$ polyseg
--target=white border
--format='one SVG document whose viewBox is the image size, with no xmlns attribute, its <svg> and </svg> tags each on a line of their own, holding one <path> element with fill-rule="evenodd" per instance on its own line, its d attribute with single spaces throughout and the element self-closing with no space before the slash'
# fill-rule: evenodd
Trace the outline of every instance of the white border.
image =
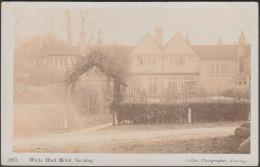
<svg viewBox="0 0 260 167">
<path fill-rule="evenodd" d="M 198 2 L 194 3 L 190 2 L 162 2 L 158 3 L 144 2 L 133 3 L 127 2 L 120 3 L 116 2 L 102 2 L 96 3 L 92 2 L 7 2 L 5 5 L 3 1 L 2 5 L 2 20 L 1 18 L 2 27 L 1 38 L 2 36 L 1 65 L 1 82 L 2 86 L 1 101 L 1 162 L 2 165 L 47 165 L 51 166 L 62 165 L 78 165 L 76 166 L 87 165 L 95 166 L 104 165 L 113 165 L 120 166 L 124 165 L 155 166 L 169 165 L 184 166 L 202 166 L 206 165 L 219 166 L 223 165 L 228 166 L 251 166 L 258 165 L 258 82 L 258 57 L 259 53 L 258 48 L 258 7 L 256 2 Z M 85 5 L 87 8 L 104 9 L 176 9 L 180 10 L 183 9 L 219 9 L 217 8 L 238 10 L 241 9 L 249 9 L 251 12 L 251 51 L 252 59 L 251 65 L 252 69 L 251 112 L 252 110 L 251 123 L 251 154 L 107 154 L 67 153 L 13 153 L 12 149 L 13 133 L 12 127 L 13 123 L 13 60 L 14 32 L 14 14 L 13 10 L 16 8 L 62 8 L 85 8 Z M 93 159 L 93 163 L 72 163 L 33 163 L 29 162 L 29 157 L 42 158 L 48 157 L 53 158 L 57 158 L 61 157 L 66 158 L 84 158 Z M 246 160 L 247 164 L 239 163 L 193 163 L 187 162 L 187 159 L 203 159 L 203 158 L 215 160 L 224 159 L 222 160 L 239 159 Z M 11 163 L 7 162 L 7 158 L 11 158 L 16 157 L 19 162 L 17 163 Z"/>
</svg>

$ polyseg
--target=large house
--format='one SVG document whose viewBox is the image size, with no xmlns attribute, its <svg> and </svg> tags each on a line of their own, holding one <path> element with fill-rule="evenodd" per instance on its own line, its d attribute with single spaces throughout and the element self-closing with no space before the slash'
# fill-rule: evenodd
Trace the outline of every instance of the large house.
<svg viewBox="0 0 260 167">
<path fill-rule="evenodd" d="M 157 27 L 155 31 L 155 39 L 147 32 L 134 48 L 130 54 L 131 68 L 131 77 L 128 84 L 129 88 L 129 100 L 133 101 L 164 102 L 170 96 L 180 97 L 187 95 L 216 94 L 229 89 L 246 90 L 248 91 L 250 87 L 250 64 L 251 58 L 250 49 L 250 45 L 246 45 L 243 30 L 241 33 L 238 44 L 230 45 L 223 45 L 221 38 L 218 45 L 191 45 L 189 40 L 188 33 L 186 40 L 179 32 L 163 46 L 162 44 L 163 38 L 163 31 L 161 27 Z"/>
<path fill-rule="evenodd" d="M 122 46 L 129 56 L 131 67 L 131 76 L 129 79 L 127 92 L 129 101 L 158 102 L 164 102 L 172 98 L 181 98 L 187 96 L 215 95 L 227 90 L 245 91 L 250 92 L 251 68 L 250 62 L 251 60 L 251 46 L 246 43 L 245 37 L 242 30 L 238 44 L 230 45 L 224 45 L 220 38 L 218 45 L 191 45 L 188 34 L 185 39 L 180 33 L 175 34 L 163 47 L 163 28 L 157 27 L 155 31 L 155 39 L 148 32 L 143 36 L 136 46 L 132 47 Z M 58 81 L 65 77 L 66 70 L 71 68 L 79 56 L 82 56 L 79 47 L 67 47 L 64 42 L 56 41 L 53 49 L 42 48 L 43 50 L 36 60 L 35 66 L 37 67 L 35 71 L 42 71 Z M 106 81 L 105 77 L 97 75 L 93 69 L 84 80 L 96 83 L 95 85 L 104 85 Z M 100 36 L 98 40 L 98 45 L 102 44 Z M 42 81 L 42 75 L 38 78 Z M 110 46 L 102 46 L 105 47 L 112 47 Z"/>
</svg>

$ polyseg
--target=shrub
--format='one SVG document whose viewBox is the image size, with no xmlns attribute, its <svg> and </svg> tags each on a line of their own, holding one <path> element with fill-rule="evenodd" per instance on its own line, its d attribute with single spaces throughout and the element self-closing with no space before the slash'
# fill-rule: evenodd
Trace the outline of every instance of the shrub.
<svg viewBox="0 0 260 167">
<path fill-rule="evenodd" d="M 147 124 L 178 123 L 187 122 L 188 112 L 188 108 L 191 108 L 192 112 L 191 117 L 193 122 L 205 122 L 228 121 L 242 121 L 248 119 L 248 115 L 250 111 L 250 103 L 244 103 L 246 102 L 238 103 L 237 102 L 231 103 L 214 103 L 185 103 L 163 104 L 153 104 L 135 103 L 131 103 L 115 104 L 111 105 L 111 109 L 117 113 L 117 117 L 119 123 L 124 120 L 127 120 L 134 124 Z"/>
</svg>

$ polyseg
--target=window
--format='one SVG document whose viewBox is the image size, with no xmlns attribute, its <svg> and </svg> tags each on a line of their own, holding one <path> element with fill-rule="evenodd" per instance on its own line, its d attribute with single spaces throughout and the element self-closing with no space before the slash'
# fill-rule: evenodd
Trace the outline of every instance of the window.
<svg viewBox="0 0 260 167">
<path fill-rule="evenodd" d="M 228 74 L 228 67 L 226 66 L 222 66 L 221 71 L 222 74 Z"/>
<path fill-rule="evenodd" d="M 220 74 L 220 66 L 218 65 L 214 66 L 216 67 L 216 74 Z"/>
<path fill-rule="evenodd" d="M 59 65 L 62 66 L 63 66 L 63 58 L 60 58 L 59 61 Z"/>
<path fill-rule="evenodd" d="M 55 66 L 58 66 L 58 58 L 55 58 Z"/>
<path fill-rule="evenodd" d="M 183 79 L 186 81 L 195 81 L 195 77 L 193 76 L 187 76 Z"/>
<path fill-rule="evenodd" d="M 156 63 L 156 58 L 157 57 L 153 56 L 153 65 L 157 64 Z"/>
<path fill-rule="evenodd" d="M 209 72 L 209 74 L 215 74 L 215 68 L 213 66 L 209 66 L 208 68 Z"/>
<path fill-rule="evenodd" d="M 64 66 L 68 67 L 67 66 L 67 58 L 64 58 Z"/>
<path fill-rule="evenodd" d="M 193 94 L 197 87 L 197 84 L 195 76 L 187 76 L 185 77 L 184 78 L 184 88 L 186 93 L 190 93 Z"/>
<path fill-rule="evenodd" d="M 177 91 L 177 78 L 175 77 L 168 77 L 168 88 L 171 89 L 175 91 Z"/>
<path fill-rule="evenodd" d="M 182 57 L 180 56 L 178 56 L 179 61 L 178 65 L 182 65 Z"/>
<path fill-rule="evenodd" d="M 186 63 L 186 56 L 183 56 L 182 59 L 182 64 L 185 65 Z"/>
<path fill-rule="evenodd" d="M 187 64 L 186 63 L 186 56 L 170 56 L 169 59 L 169 64 L 172 65 L 179 65 L 179 66 Z"/>
<path fill-rule="evenodd" d="M 50 58 L 50 66 L 53 66 L 53 58 Z"/>
<path fill-rule="evenodd" d="M 157 88 L 157 84 L 158 86 L 157 81 L 157 77 L 150 77 L 148 81 L 148 93 L 151 94 L 156 94 L 158 93 L 157 90 L 158 92 Z"/>
<path fill-rule="evenodd" d="M 245 78 L 240 79 L 242 80 L 242 84 L 245 85 L 247 85 L 247 79 Z"/>
<path fill-rule="evenodd" d="M 228 74 L 228 66 L 222 66 L 218 64 L 213 66 L 208 66 L 208 73 L 211 74 L 222 74 L 223 75 Z"/>
<path fill-rule="evenodd" d="M 178 65 L 178 57 L 176 56 L 174 56 L 174 64 L 177 65 Z"/>
<path fill-rule="evenodd" d="M 147 65 L 147 56 L 144 56 L 144 65 Z"/>
<path fill-rule="evenodd" d="M 136 94 L 140 94 L 141 92 L 141 84 L 140 80 L 137 80 L 135 85 L 136 89 Z"/>
<path fill-rule="evenodd" d="M 173 56 L 170 56 L 169 59 L 170 66 L 171 65 L 173 64 Z"/>
<path fill-rule="evenodd" d="M 151 62 L 152 57 L 150 56 L 148 56 L 148 65 L 149 65 L 153 64 Z"/>
<path fill-rule="evenodd" d="M 156 63 L 156 56 L 143 56 L 143 64 L 146 65 L 155 65 Z"/>
</svg>

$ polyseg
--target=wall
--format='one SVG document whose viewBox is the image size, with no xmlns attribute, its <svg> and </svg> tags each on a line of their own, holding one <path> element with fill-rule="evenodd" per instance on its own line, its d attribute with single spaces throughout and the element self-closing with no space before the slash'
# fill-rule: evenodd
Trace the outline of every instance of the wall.
<svg viewBox="0 0 260 167">
<path fill-rule="evenodd" d="M 200 81 L 200 86 L 206 91 L 211 91 L 211 93 L 217 93 L 222 90 L 225 90 L 231 88 L 231 83 L 230 85 L 229 81 L 231 78 L 235 78 L 237 73 L 237 61 L 235 60 L 202 60 L 200 66 L 200 77 L 199 75 Z M 209 74 L 209 70 L 208 67 L 210 66 L 214 66 L 217 64 L 224 66 L 228 66 L 229 70 L 228 69 L 228 74 Z"/>
</svg>

